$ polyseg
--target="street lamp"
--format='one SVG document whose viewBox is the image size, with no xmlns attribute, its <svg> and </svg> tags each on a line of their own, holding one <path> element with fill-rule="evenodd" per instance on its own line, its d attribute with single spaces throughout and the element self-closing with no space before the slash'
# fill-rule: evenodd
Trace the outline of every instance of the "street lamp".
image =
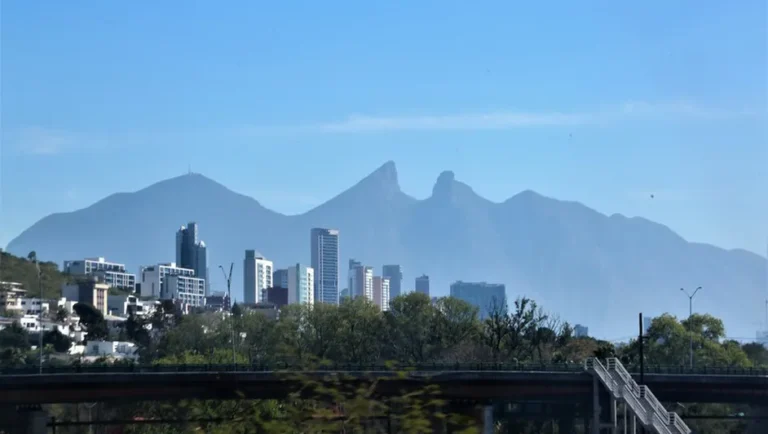
<svg viewBox="0 0 768 434">
<path fill-rule="evenodd" d="M 689 299 L 689 316 L 688 318 L 689 322 L 689 326 L 693 326 L 690 322 L 692 314 L 692 303 L 693 299 L 699 290 L 703 287 L 699 286 L 690 294 L 683 288 L 679 288 Z M 693 333 L 691 330 L 690 341 L 690 367 L 692 370 L 693 366 Z"/>
<path fill-rule="evenodd" d="M 228 275 L 227 273 L 222 265 L 218 265 L 224 275 L 227 285 L 227 297 L 229 298 L 230 306 L 230 320 L 231 334 L 232 348 L 233 366 L 233 370 L 235 370 L 236 364 L 236 345 L 235 341 L 234 320 L 235 319 L 231 308 L 232 304 L 231 293 L 231 279 L 233 267 L 234 263 L 231 263 Z"/>
</svg>

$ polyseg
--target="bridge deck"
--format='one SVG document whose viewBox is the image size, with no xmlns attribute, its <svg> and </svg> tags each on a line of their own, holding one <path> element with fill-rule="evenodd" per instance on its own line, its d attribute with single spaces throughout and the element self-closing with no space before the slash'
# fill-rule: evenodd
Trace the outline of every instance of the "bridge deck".
<svg viewBox="0 0 768 434">
<path fill-rule="evenodd" d="M 404 374 L 390 371 L 348 371 L 333 374 L 327 371 L 301 372 L 253 372 L 213 371 L 207 367 L 205 371 L 128 372 L 123 368 L 112 371 L 93 373 L 21 374 L 0 376 L 0 404 L 35 404 L 39 403 L 199 399 L 274 398 L 284 397 L 308 379 L 317 380 L 333 375 L 341 381 L 359 381 L 378 378 L 377 391 L 383 394 L 398 394 L 405 389 L 411 389 L 428 384 L 437 384 L 445 399 L 545 401 L 585 401 L 591 398 L 592 376 L 583 371 L 493 371 L 489 370 L 431 371 L 411 371 Z M 719 375 L 647 374 L 644 381 L 660 400 L 670 402 L 768 403 L 768 376 L 750 375 Z"/>
</svg>

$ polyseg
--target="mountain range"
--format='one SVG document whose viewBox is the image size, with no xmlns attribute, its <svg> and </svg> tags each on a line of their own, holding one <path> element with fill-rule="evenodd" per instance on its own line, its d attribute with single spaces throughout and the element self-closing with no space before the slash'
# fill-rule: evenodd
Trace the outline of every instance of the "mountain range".
<svg viewBox="0 0 768 434">
<path fill-rule="evenodd" d="M 395 164 L 389 161 L 349 189 L 304 214 L 288 216 L 268 209 L 251 197 L 239 194 L 204 176 L 195 173 L 164 180 L 136 192 L 113 194 L 84 209 L 46 216 L 10 242 L 7 251 L 23 256 L 34 249 L 40 258 L 55 261 L 100 256 L 138 270 L 138 266 L 175 260 L 175 230 L 190 221 L 199 223 L 201 238 L 207 243 L 212 289 L 224 289 L 224 281 L 216 267 L 234 262 L 233 295 L 242 300 L 242 264 L 245 249 L 257 249 L 279 268 L 310 260 L 309 235 L 311 227 L 327 227 L 340 229 L 340 281 L 345 281 L 347 259 L 354 258 L 374 267 L 378 275 L 383 264 L 402 264 L 404 272 L 403 290 L 412 289 L 415 276 L 430 275 L 433 295 L 447 295 L 449 284 L 456 280 L 506 283 L 508 297 L 529 296 L 564 320 L 589 326 L 592 333 L 606 338 L 623 339 L 637 333 L 637 316 L 640 311 L 651 316 L 667 312 L 688 315 L 688 301 L 680 292 L 680 287 L 704 286 L 694 301 L 694 310 L 708 312 L 725 320 L 729 336 L 752 337 L 763 319 L 768 264 L 764 257 L 742 250 L 726 250 L 710 245 L 686 241 L 666 226 L 638 217 L 604 215 L 579 203 L 558 200 L 525 190 L 500 203 L 488 201 L 448 171 L 439 174 L 430 197 L 419 201 L 401 191 Z"/>
</svg>

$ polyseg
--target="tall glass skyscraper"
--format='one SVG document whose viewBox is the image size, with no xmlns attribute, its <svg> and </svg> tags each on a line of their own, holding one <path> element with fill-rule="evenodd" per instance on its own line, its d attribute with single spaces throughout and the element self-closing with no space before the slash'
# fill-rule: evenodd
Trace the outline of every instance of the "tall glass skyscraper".
<svg viewBox="0 0 768 434">
<path fill-rule="evenodd" d="M 480 319 L 484 319 L 488 317 L 491 312 L 497 309 L 501 309 L 505 314 L 507 311 L 505 285 L 482 282 L 466 282 L 458 281 L 450 285 L 450 296 L 463 300 L 479 309 L 479 315 Z"/>
<path fill-rule="evenodd" d="M 205 243 L 198 239 L 198 225 L 194 222 L 190 222 L 186 227 L 182 226 L 176 234 L 176 265 L 181 268 L 185 268 L 194 270 L 196 278 L 205 279 L 206 296 L 209 292 L 207 249 Z"/>
<path fill-rule="evenodd" d="M 401 265 L 384 265 L 382 271 L 382 277 L 389 278 L 389 298 L 390 300 L 401 295 L 401 287 L 403 275 Z"/>
<path fill-rule="evenodd" d="M 314 228 L 311 231 L 311 266 L 314 271 L 314 302 L 319 303 L 339 304 L 339 231 L 336 229 Z"/>
</svg>

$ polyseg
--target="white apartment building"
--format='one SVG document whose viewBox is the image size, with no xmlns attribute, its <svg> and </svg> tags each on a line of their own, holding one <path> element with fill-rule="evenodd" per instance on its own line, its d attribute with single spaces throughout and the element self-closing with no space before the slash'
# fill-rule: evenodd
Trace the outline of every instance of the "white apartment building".
<svg viewBox="0 0 768 434">
<path fill-rule="evenodd" d="M 102 357 L 108 357 L 114 359 L 120 359 L 137 360 L 138 356 L 137 352 L 138 348 L 133 342 L 110 341 L 89 341 L 85 346 L 80 348 L 84 357 L 96 359 Z"/>
<path fill-rule="evenodd" d="M 38 298 L 26 297 L 14 297 L 12 298 L 8 298 L 0 303 L 0 305 L 4 306 L 6 310 L 11 310 L 20 312 L 24 315 L 39 315 L 41 310 L 46 313 L 49 309 L 49 303 L 46 301 Z"/>
<path fill-rule="evenodd" d="M 108 310 L 111 315 L 127 317 L 133 314 L 137 316 L 148 316 L 153 314 L 159 302 L 157 301 L 142 301 L 137 296 L 131 295 L 108 295 Z"/>
<path fill-rule="evenodd" d="M 364 297 L 370 301 L 374 301 L 373 290 L 373 268 L 371 267 L 357 264 L 352 268 L 350 270 L 349 288 L 351 297 Z"/>
<path fill-rule="evenodd" d="M 141 268 L 140 273 L 140 295 L 143 297 L 151 297 L 159 299 L 175 299 L 174 295 L 179 296 L 183 294 L 184 301 L 189 303 L 194 306 L 203 306 L 205 301 L 205 279 L 195 278 L 195 273 L 193 269 L 177 267 L 175 262 L 160 264 Z M 178 277 L 172 282 L 168 282 L 168 277 Z M 202 284 L 203 291 L 201 294 L 198 290 Z"/>
<path fill-rule="evenodd" d="M 244 302 L 250 304 L 260 303 L 267 300 L 267 289 L 273 286 L 273 263 L 254 250 L 246 250 L 244 262 L 244 288 L 243 292 L 244 296 Z"/>
<path fill-rule="evenodd" d="M 106 284 L 111 287 L 134 290 L 136 282 L 136 275 L 131 273 L 126 273 L 126 269 L 124 264 L 108 262 L 101 256 L 96 258 L 88 258 L 81 260 L 72 260 L 64 262 L 63 271 L 73 275 L 82 275 L 97 276 Z"/>
<path fill-rule="evenodd" d="M 7 309 L 14 309 L 19 310 L 21 309 L 20 300 L 26 296 L 26 291 L 21 283 L 1 281 L 0 284 L 0 307 L 3 307 Z"/>
<path fill-rule="evenodd" d="M 389 311 L 390 289 L 390 280 L 388 277 L 374 276 L 373 279 L 373 302 L 383 311 Z"/>
<path fill-rule="evenodd" d="M 199 278 L 176 275 L 170 275 L 165 278 L 163 290 L 161 293 L 161 299 L 169 299 L 176 300 L 191 307 L 201 307 L 205 306 L 206 287 L 205 280 Z"/>
<path fill-rule="evenodd" d="M 288 304 L 314 304 L 314 268 L 299 264 L 288 268 Z"/>
</svg>

